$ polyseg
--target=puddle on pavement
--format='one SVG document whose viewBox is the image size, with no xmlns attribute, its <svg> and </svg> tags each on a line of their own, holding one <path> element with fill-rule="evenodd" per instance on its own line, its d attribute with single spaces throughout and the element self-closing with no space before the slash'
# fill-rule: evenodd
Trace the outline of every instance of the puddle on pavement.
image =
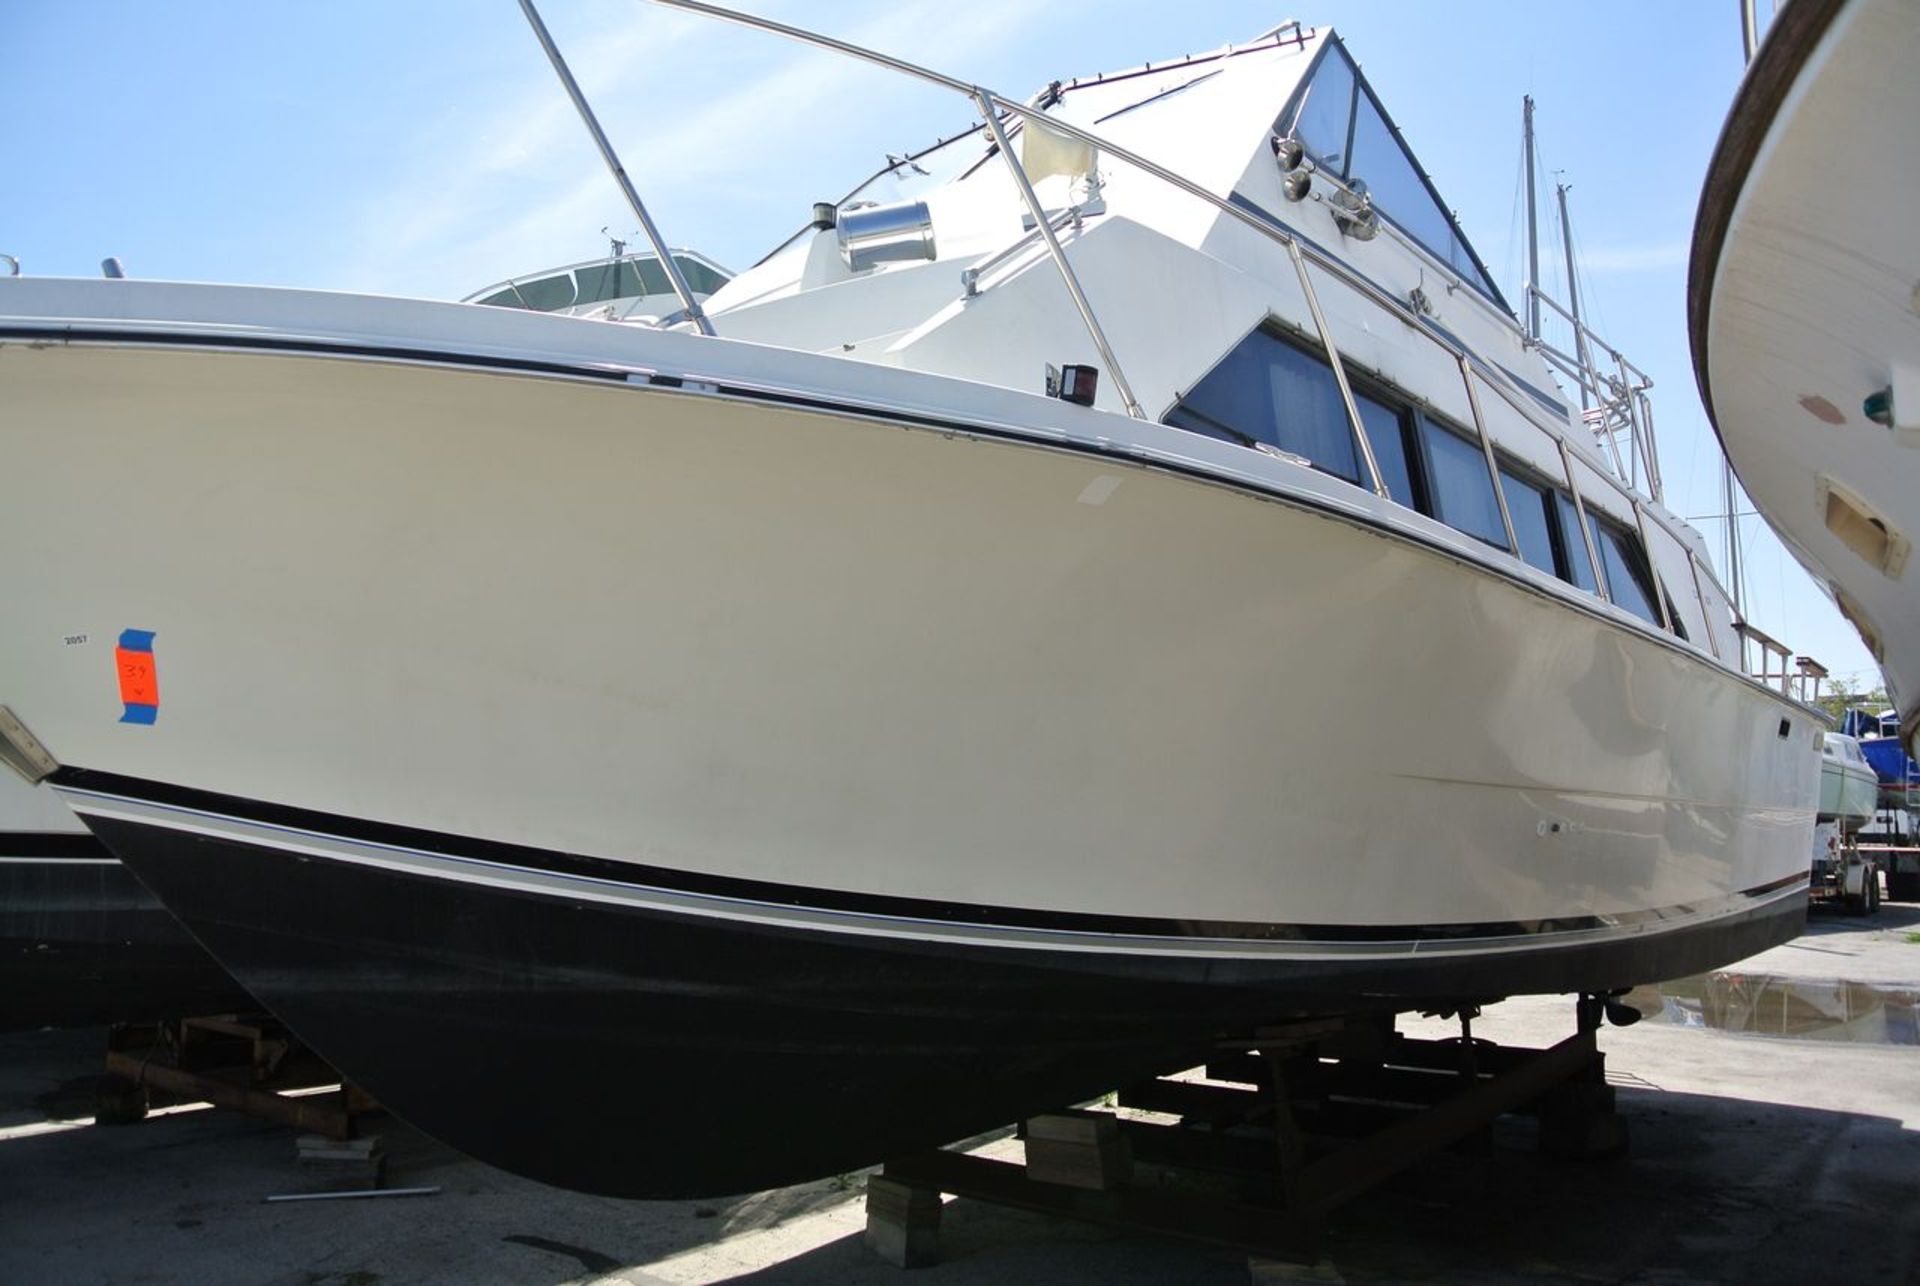
<svg viewBox="0 0 1920 1286">
<path fill-rule="evenodd" d="M 1920 1045 L 1920 989 L 1884 988 L 1861 982 L 1829 981 L 1723 971 L 1638 987 L 1624 999 L 1648 1020 L 1755 1035 L 1869 1044 Z"/>
</svg>

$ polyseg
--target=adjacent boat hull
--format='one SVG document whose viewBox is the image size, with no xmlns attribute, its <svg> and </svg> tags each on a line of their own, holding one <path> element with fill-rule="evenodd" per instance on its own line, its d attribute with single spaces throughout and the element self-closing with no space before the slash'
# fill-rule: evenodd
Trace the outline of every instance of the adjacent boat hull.
<svg viewBox="0 0 1920 1286">
<path fill-rule="evenodd" d="M 1872 820 L 1880 799 L 1881 785 L 1878 777 L 1865 764 L 1852 771 L 1841 763 L 1829 761 L 1822 765 L 1819 818 L 1839 820 L 1850 830 L 1859 828 Z"/>
<path fill-rule="evenodd" d="M 86 820 L 299 1035 L 399 1113 L 481 1158 L 572 1187 L 662 1197 L 763 1187 L 934 1143 L 1191 1059 L 1216 1033 L 1292 1013 L 1614 987 L 1708 967 L 1798 931 L 1817 788 L 1814 714 L 1568 589 L 1493 570 L 1483 546 L 1306 469 L 1172 431 L 955 381 L 913 377 L 921 411 L 760 394 L 725 368 L 819 370 L 851 387 L 903 387 L 902 373 L 589 323 L 360 300 L 355 308 L 491 330 L 486 355 L 419 349 L 407 357 L 85 342 L 0 352 L 7 403 L 32 430 L 0 437 L 15 496 L 0 516 L 17 561 L 1 585 L 0 694 L 65 766 L 55 783 Z M 524 335 L 592 347 L 610 336 L 700 392 L 625 378 L 580 378 L 502 356 Z M 158 686 L 152 723 L 129 721 L 104 648 L 122 629 L 149 635 Z M 1204 477 L 1197 463 L 1230 454 L 1267 472 L 1253 483 Z M 1076 433 L 1022 427 L 1068 414 Z"/>
<path fill-rule="evenodd" d="M 93 835 L 48 832 L 0 832 L 0 1032 L 53 1027 L 80 1027 L 254 1007 L 252 1001 L 145 887 Z"/>
<path fill-rule="evenodd" d="M 132 873 L 47 789 L 31 788 L 0 768 L 0 1032 L 53 1027 L 76 1027 L 250 1008 L 253 1002 Z"/>
</svg>

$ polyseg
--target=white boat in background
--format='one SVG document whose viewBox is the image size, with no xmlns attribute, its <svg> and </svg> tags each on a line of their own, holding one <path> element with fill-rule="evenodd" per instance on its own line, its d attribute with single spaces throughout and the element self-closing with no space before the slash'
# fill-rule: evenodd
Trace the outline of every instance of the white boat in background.
<svg viewBox="0 0 1920 1286">
<path fill-rule="evenodd" d="M 120 281 L 0 280 L 0 466 L 12 485 L 0 518 L 0 698 L 24 723 L 12 746 L 311 1045 L 398 1114 L 484 1160 L 567 1187 L 659 1197 L 742 1191 L 851 1169 L 1193 1063 L 1221 1036 L 1289 1015 L 1456 1005 L 1524 992 L 1602 992 L 1703 970 L 1795 935 L 1805 914 L 1820 715 L 1742 672 L 1729 605 L 1697 533 L 1663 507 L 1640 387 L 1588 430 L 1335 35 L 1291 25 L 1215 53 L 1057 84 L 1025 104 L 853 50 L 971 95 L 983 120 L 815 215 L 787 244 L 664 328 L 529 311 L 286 290 Z"/>
<path fill-rule="evenodd" d="M 606 320 L 672 322 L 683 308 L 659 256 L 649 251 L 628 252 L 625 243 L 614 239 L 609 256 L 521 276 L 496 283 L 468 296 L 465 302 Z M 696 300 L 703 301 L 730 281 L 733 275 L 710 259 L 691 250 L 676 247 L 670 253 Z"/>
<path fill-rule="evenodd" d="M 1877 810 L 1880 791 L 1879 777 L 1854 737 L 1828 731 L 1824 736 L 1822 744 L 1821 787 L 1818 820 L 1839 822 L 1844 832 L 1852 833 L 1871 823 Z"/>
<path fill-rule="evenodd" d="M 1920 534 L 1920 263 L 1914 213 L 1920 193 L 1920 85 L 1912 72 L 1920 58 L 1920 11 L 1905 0 L 1793 0 L 1782 4 L 1739 89 L 1708 173 L 1696 225 L 1690 273 L 1690 327 L 1699 387 L 1726 452 L 1748 493 L 1790 550 L 1836 601 L 1882 667 L 1909 749 L 1920 726 L 1920 570 L 1910 565 L 1913 542 Z"/>
</svg>

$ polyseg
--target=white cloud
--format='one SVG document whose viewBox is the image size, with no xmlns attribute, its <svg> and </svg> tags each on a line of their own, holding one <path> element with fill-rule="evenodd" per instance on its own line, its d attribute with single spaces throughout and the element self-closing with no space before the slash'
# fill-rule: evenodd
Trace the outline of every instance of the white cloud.
<svg viewBox="0 0 1920 1286">
<path fill-rule="evenodd" d="M 669 241 L 701 247 L 711 243 L 662 216 L 662 205 L 689 204 L 703 188 L 753 192 L 773 164 L 826 132 L 859 136 L 887 118 L 887 104 L 905 94 L 942 94 L 855 60 L 709 20 L 634 5 L 620 8 L 604 31 L 555 29 L 555 38 Z M 603 224 L 631 235 L 633 219 L 529 32 L 529 67 L 479 118 L 464 104 L 416 135 L 406 179 L 364 201 L 348 232 L 358 249 L 336 284 L 352 289 L 444 296 L 464 294 L 492 280 L 591 255 L 599 248 L 590 233 Z M 906 0 L 835 36 L 880 50 L 933 49 L 944 70 L 961 68 L 1060 12 L 1006 0 L 961 9 L 943 0 Z M 953 125 L 968 117 L 970 106 L 951 95 Z M 815 180 L 838 186 L 851 176 L 832 172 Z M 875 157 L 889 140 L 871 138 Z"/>
<path fill-rule="evenodd" d="M 1594 275 L 1619 275 L 1664 270 L 1685 266 L 1691 249 L 1685 240 L 1636 245 L 1580 247 L 1579 260 L 1582 271 Z"/>
</svg>

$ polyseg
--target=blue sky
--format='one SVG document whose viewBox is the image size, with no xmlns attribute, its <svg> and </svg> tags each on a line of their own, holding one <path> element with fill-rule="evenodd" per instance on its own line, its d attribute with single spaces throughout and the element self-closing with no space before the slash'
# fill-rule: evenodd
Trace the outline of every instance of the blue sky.
<svg viewBox="0 0 1920 1286">
<path fill-rule="evenodd" d="M 631 237 L 633 224 L 512 0 L 329 0 L 328 4 L 13 0 L 0 61 L 0 245 L 34 275 L 95 274 L 102 256 L 119 255 L 132 275 L 458 297 L 506 276 L 603 253 L 602 225 Z M 1669 504 L 1686 517 L 1718 513 L 1719 458 L 1692 380 L 1685 321 L 1686 248 L 1704 169 L 1743 66 L 1735 4 L 1618 2 L 1601 5 L 1329 0 L 1291 15 L 1339 29 L 1502 287 L 1517 295 L 1522 259 L 1518 205 L 1520 96 L 1536 96 L 1546 210 L 1554 171 L 1569 184 L 1586 301 L 1599 330 L 1652 376 Z M 543 0 L 541 9 L 668 238 L 742 268 L 801 223 L 812 200 L 836 197 L 882 159 L 967 124 L 966 105 L 946 93 L 779 40 L 627 0 Z M 1051 79 L 1129 66 L 1248 38 L 1290 14 L 1277 6 L 1227 1 L 852 0 L 834 4 L 741 0 L 743 7 L 866 43 L 1022 98 Z M 1746 519 L 1751 616 L 1760 627 L 1860 683 L 1878 683 L 1861 643 L 1754 517 Z M 1559 281 L 1557 230 L 1542 247 L 1549 284 Z M 1698 524 L 1718 551 L 1718 520 Z"/>
</svg>

